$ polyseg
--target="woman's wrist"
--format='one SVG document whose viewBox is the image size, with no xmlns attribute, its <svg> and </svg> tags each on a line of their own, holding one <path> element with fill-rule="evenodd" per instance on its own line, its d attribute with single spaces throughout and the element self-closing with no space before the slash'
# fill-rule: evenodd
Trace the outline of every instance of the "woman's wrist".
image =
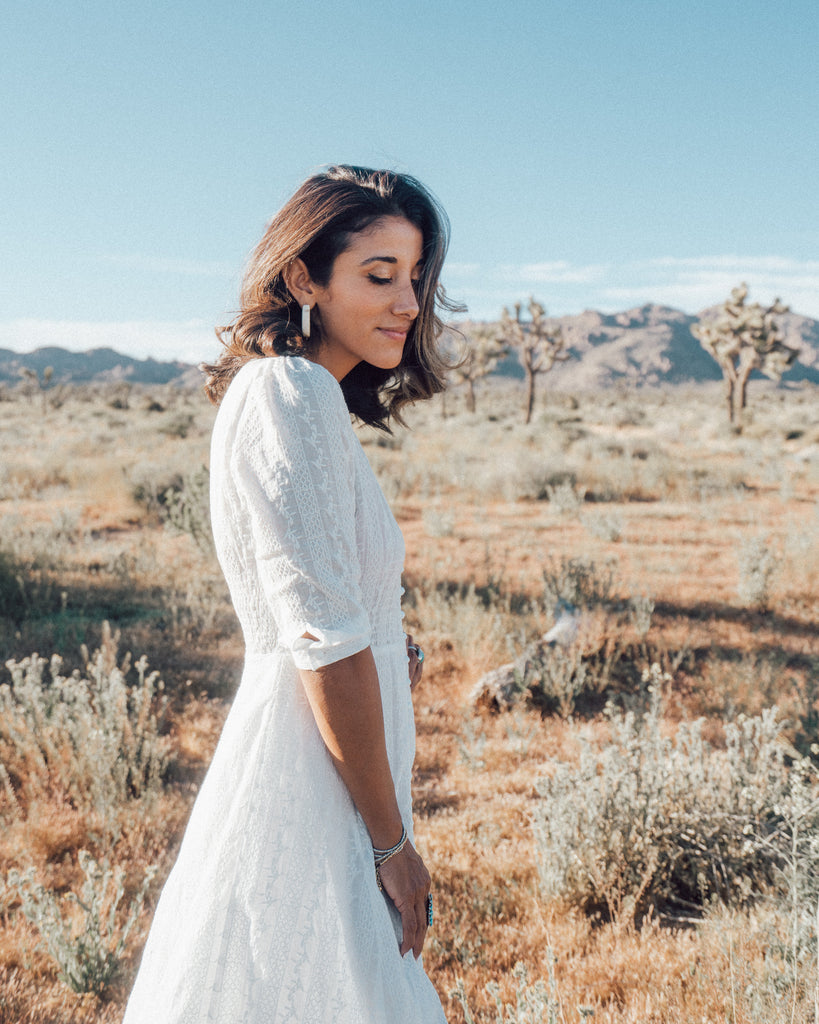
<svg viewBox="0 0 819 1024">
<path fill-rule="evenodd" d="M 386 849 L 373 848 L 375 875 L 376 880 L 379 890 L 383 891 L 383 884 L 381 874 L 381 870 L 386 863 L 392 858 L 400 853 L 408 843 L 409 839 L 406 829 L 402 824 L 402 830 L 400 839 L 391 847 Z"/>
<path fill-rule="evenodd" d="M 388 850 L 400 842 L 403 837 L 405 830 L 400 815 L 396 820 L 387 825 L 379 827 L 369 827 L 368 830 L 370 834 L 371 844 L 374 851 L 378 850 L 383 851 Z"/>
<path fill-rule="evenodd" d="M 373 854 L 376 866 L 379 867 L 385 863 L 392 857 L 401 851 L 408 841 L 408 834 L 405 827 L 402 824 L 402 831 L 399 840 L 389 848 L 378 848 L 373 845 Z"/>
</svg>

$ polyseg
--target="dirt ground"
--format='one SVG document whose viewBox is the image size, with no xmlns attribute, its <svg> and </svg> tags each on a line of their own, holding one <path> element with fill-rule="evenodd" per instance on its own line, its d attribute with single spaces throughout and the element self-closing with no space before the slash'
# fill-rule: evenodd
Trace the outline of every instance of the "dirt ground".
<svg viewBox="0 0 819 1024">
<path fill-rule="evenodd" d="M 511 660 L 555 620 L 546 585 L 573 561 L 607 591 L 598 649 L 619 644 L 637 673 L 657 661 L 670 675 L 664 704 L 667 729 L 703 716 L 707 737 L 719 746 L 727 723 L 777 704 L 788 745 L 809 756 L 819 717 L 819 407 L 815 389 L 752 386 L 746 429 L 739 437 L 726 430 L 718 390 L 710 387 L 581 395 L 541 394 L 533 424 L 522 425 L 521 396 L 509 381 L 481 391 L 474 415 L 456 395 L 410 414 L 410 429 L 385 438 L 363 430 L 361 438 L 406 539 L 406 623 L 427 651 L 424 678 L 415 695 L 418 740 L 415 785 L 418 845 L 433 873 L 437 914 L 424 957 L 451 1022 L 599 1021 L 604 1022 L 765 1022 L 808 1019 L 816 985 L 815 936 L 798 961 L 771 953 L 783 922 L 763 899 L 742 908 L 715 904 L 688 913 L 659 911 L 638 921 L 595 918 L 542 892 L 533 824 L 539 778 L 576 759 L 582 737 L 605 741 L 605 699 L 630 699 L 625 677 L 564 715 L 524 698 L 506 712 L 472 699 L 482 674 Z M 124 827 L 118 842 L 105 851 L 89 817 L 56 791 L 36 801 L 1 795 L 0 870 L 30 867 L 58 894 L 81 885 L 77 851 L 90 847 L 125 868 L 126 891 L 133 894 L 149 862 L 159 865 L 137 926 L 128 939 L 120 973 L 102 995 L 78 995 L 58 980 L 55 966 L 9 890 L 0 899 L 0 1022 L 35 1024 L 118 1021 L 158 889 L 171 864 L 193 796 L 212 752 L 240 670 L 242 643 L 201 520 L 205 516 L 193 477 L 207 465 L 212 411 L 198 395 L 165 389 L 133 390 L 120 408 L 105 389 L 70 396 L 59 409 L 18 396 L 0 404 L 0 638 L 3 660 L 59 652 L 71 670 L 99 644 L 104 619 L 120 632 L 120 653 L 144 654 L 162 677 L 170 706 L 164 727 L 173 756 L 156 809 Z M 637 640 L 630 614 L 647 608 L 651 626 Z M 526 1016 L 525 1003 L 537 997 L 552 1016 Z M 188 501 L 187 518 L 168 519 L 180 494 Z"/>
</svg>

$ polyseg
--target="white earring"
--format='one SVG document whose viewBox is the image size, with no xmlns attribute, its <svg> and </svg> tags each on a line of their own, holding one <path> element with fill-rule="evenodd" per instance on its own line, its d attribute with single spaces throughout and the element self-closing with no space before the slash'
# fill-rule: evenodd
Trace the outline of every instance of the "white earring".
<svg viewBox="0 0 819 1024">
<path fill-rule="evenodd" d="M 305 303 L 302 307 L 301 333 L 304 339 L 309 339 L 311 330 L 310 317 L 311 308 L 310 305 Z"/>
</svg>

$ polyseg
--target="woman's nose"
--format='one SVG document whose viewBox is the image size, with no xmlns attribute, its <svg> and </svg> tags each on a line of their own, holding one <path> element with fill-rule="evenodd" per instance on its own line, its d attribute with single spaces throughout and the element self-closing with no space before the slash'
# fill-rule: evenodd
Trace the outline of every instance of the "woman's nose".
<svg viewBox="0 0 819 1024">
<path fill-rule="evenodd" d="M 419 306 L 415 290 L 415 285 L 411 281 L 402 288 L 396 297 L 393 310 L 396 315 L 408 316 L 414 319 L 419 313 Z"/>
</svg>

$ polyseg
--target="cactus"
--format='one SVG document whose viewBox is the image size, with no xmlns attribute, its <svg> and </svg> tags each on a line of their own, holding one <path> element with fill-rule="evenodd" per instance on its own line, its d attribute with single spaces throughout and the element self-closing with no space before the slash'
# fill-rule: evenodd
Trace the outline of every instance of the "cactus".
<svg viewBox="0 0 819 1024">
<path fill-rule="evenodd" d="M 530 424 L 534 404 L 536 376 L 550 370 L 556 362 L 570 359 L 570 354 L 564 351 L 565 341 L 560 326 L 547 323 L 545 308 L 531 296 L 527 307 L 529 320 L 522 319 L 522 303 L 515 303 L 514 318 L 506 307 L 503 311 L 501 325 L 501 337 L 517 354 L 526 377 L 527 389 L 525 423 Z"/>
<path fill-rule="evenodd" d="M 798 350 L 785 345 L 775 318 L 790 309 L 777 298 L 770 307 L 764 308 L 757 303 L 745 304 L 749 289 L 744 283 L 733 289 L 729 299 L 721 306 L 715 319 L 703 321 L 692 327 L 692 332 L 702 346 L 719 363 L 723 376 L 730 424 L 736 433 L 741 432 L 743 412 L 747 403 L 747 383 L 752 370 L 756 369 L 777 382 L 798 356 Z"/>
</svg>

